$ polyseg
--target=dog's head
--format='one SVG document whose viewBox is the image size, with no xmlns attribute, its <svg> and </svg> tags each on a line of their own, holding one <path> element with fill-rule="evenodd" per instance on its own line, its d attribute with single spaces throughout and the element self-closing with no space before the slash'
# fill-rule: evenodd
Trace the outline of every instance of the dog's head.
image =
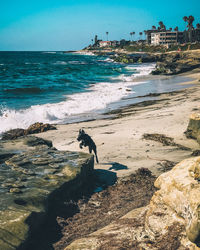
<svg viewBox="0 0 200 250">
<path fill-rule="evenodd" d="M 84 139 L 85 131 L 82 129 L 79 130 L 79 136 L 78 134 L 77 140 L 80 141 Z"/>
</svg>

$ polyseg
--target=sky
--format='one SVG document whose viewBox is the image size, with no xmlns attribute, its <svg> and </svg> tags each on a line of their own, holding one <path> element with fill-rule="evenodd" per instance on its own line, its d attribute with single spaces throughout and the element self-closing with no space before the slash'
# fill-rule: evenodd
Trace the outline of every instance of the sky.
<svg viewBox="0 0 200 250">
<path fill-rule="evenodd" d="M 106 40 L 106 32 L 109 32 L 108 39 L 111 40 L 130 39 L 130 32 L 136 32 L 134 39 L 139 39 L 139 33 L 151 28 L 153 24 L 157 26 L 159 21 L 163 21 L 167 28 L 178 26 L 180 31 L 186 27 L 182 17 L 192 15 L 196 18 L 193 24 L 200 23 L 200 0 L 171 0 L 165 1 L 151 0 L 99 0 L 97 1 L 85 0 L 0 0 L 0 51 L 56 51 L 77 50 L 86 47 L 97 34 L 100 39 Z"/>
</svg>

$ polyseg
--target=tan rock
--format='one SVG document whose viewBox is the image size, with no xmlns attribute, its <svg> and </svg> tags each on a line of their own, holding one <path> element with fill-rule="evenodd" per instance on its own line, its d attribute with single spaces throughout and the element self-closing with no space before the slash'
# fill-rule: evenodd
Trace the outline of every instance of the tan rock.
<svg viewBox="0 0 200 250">
<path fill-rule="evenodd" d="M 146 207 L 136 209 L 109 225 L 91 234 L 84 238 L 76 240 L 68 246 L 67 246 L 65 250 L 72 249 L 76 250 L 93 249 L 147 249 L 151 250 L 162 249 L 177 249 L 181 250 L 186 249 L 195 250 L 200 249 L 195 243 L 200 235 L 200 184 L 198 180 L 200 173 L 200 157 L 196 157 L 187 159 L 179 163 L 170 171 L 163 174 L 155 181 L 155 185 L 159 190 L 155 192 L 151 200 L 150 204 Z"/>
<path fill-rule="evenodd" d="M 156 180 L 155 185 L 159 189 L 154 195 L 150 203 L 145 222 L 145 229 L 152 238 L 156 237 L 158 235 L 166 233 L 167 228 L 175 223 L 179 223 L 179 224 L 184 226 L 186 231 L 186 235 L 183 234 L 181 237 L 185 244 L 183 244 L 187 247 L 191 245 L 187 238 L 192 242 L 196 241 L 200 234 L 200 184 L 195 176 L 199 176 L 200 170 L 200 157 L 193 158 L 187 159 L 176 165 L 172 170 L 168 172 L 163 174 Z"/>
<path fill-rule="evenodd" d="M 200 114 L 196 113 L 195 113 L 191 115 L 190 118 L 186 133 L 186 136 L 192 138 L 197 139 L 197 140 L 200 145 Z"/>
</svg>

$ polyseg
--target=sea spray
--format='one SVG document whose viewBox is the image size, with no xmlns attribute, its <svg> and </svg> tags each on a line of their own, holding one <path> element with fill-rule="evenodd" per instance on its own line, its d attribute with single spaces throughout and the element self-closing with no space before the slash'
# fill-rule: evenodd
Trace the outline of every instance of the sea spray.
<svg viewBox="0 0 200 250">
<path fill-rule="evenodd" d="M 124 97 L 134 92 L 133 86 L 137 84 L 141 84 L 141 82 L 133 81 L 137 75 L 147 75 L 154 68 L 154 64 L 141 64 L 127 65 L 116 63 L 106 57 L 90 55 L 66 54 L 59 52 L 0 52 L 0 69 L 2 73 L 0 76 L 0 133 L 13 128 L 26 128 L 30 125 L 36 122 L 53 123 L 64 123 L 68 122 L 71 116 L 84 116 L 85 113 L 96 112 L 103 112 L 107 105 L 118 101 Z"/>
</svg>

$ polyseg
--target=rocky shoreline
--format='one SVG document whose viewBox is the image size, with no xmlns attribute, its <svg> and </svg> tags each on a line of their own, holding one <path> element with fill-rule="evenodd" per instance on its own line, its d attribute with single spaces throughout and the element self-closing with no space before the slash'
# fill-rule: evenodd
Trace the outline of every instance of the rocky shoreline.
<svg viewBox="0 0 200 250">
<path fill-rule="evenodd" d="M 24 136 L 17 139 L 8 141 L 0 140 L 0 152 L 1 156 L 0 169 L 0 194 L 1 198 L 0 215 L 1 220 L 0 239 L 0 249 L 8 250 L 13 249 L 28 249 L 34 233 L 38 231 L 42 224 L 48 220 L 52 205 L 63 197 L 73 198 L 72 193 L 76 190 L 81 190 L 83 186 L 89 182 L 93 174 L 94 161 L 93 156 L 83 153 L 64 151 L 59 151 L 52 147 L 52 142 L 33 136 Z"/>
<path fill-rule="evenodd" d="M 198 49 L 196 50 L 184 51 L 160 53 L 147 53 L 143 52 L 131 53 L 124 50 L 119 50 L 105 51 L 100 52 L 97 50 L 91 50 L 88 52 L 93 53 L 96 55 L 108 56 L 113 60 L 116 62 L 127 64 L 138 63 L 152 63 L 152 62 L 156 63 L 156 67 L 155 71 L 152 72 L 153 75 L 174 75 L 182 73 L 191 71 L 192 70 L 200 67 L 200 50 Z"/>
<path fill-rule="evenodd" d="M 64 125 L 57 125 L 43 134 L 43 124 L 34 124 L 27 135 L 25 130 L 8 132 L 5 136 L 10 137 L 0 141 L 0 162 L 2 173 L 0 178 L 1 182 L 2 208 L 0 212 L 3 224 L 0 248 L 5 249 L 65 249 L 109 249 L 136 249 L 140 248 L 149 249 L 186 249 L 197 249 L 199 232 L 198 215 L 199 198 L 195 196 L 199 189 L 199 157 L 186 160 L 174 167 L 177 163 L 194 155 L 199 156 L 199 111 L 199 82 L 200 74 L 198 71 L 195 75 L 195 86 L 185 90 L 157 95 L 156 100 L 125 107 L 113 112 L 111 118 L 87 122 Z M 75 138 L 80 127 L 86 129 L 92 136 L 97 144 L 100 164 L 94 165 L 93 157 L 85 153 L 81 153 Z M 171 201 L 175 193 L 177 197 L 181 193 L 179 201 L 183 200 L 180 207 L 175 203 L 167 202 L 165 198 Z M 189 197 L 182 199 L 189 187 L 194 196 L 194 200 Z M 187 128 L 189 115 L 194 111 L 198 113 L 191 116 L 186 135 L 189 139 L 185 138 L 184 132 Z M 153 184 L 158 176 L 169 170 L 156 181 L 156 189 Z M 172 195 L 164 192 L 165 190 L 173 190 Z M 180 216 L 181 220 L 170 220 Z M 186 229 L 185 224 L 193 225 Z M 167 183 L 169 176 L 172 183 Z M 176 181 L 177 185 L 171 185 Z"/>
</svg>

